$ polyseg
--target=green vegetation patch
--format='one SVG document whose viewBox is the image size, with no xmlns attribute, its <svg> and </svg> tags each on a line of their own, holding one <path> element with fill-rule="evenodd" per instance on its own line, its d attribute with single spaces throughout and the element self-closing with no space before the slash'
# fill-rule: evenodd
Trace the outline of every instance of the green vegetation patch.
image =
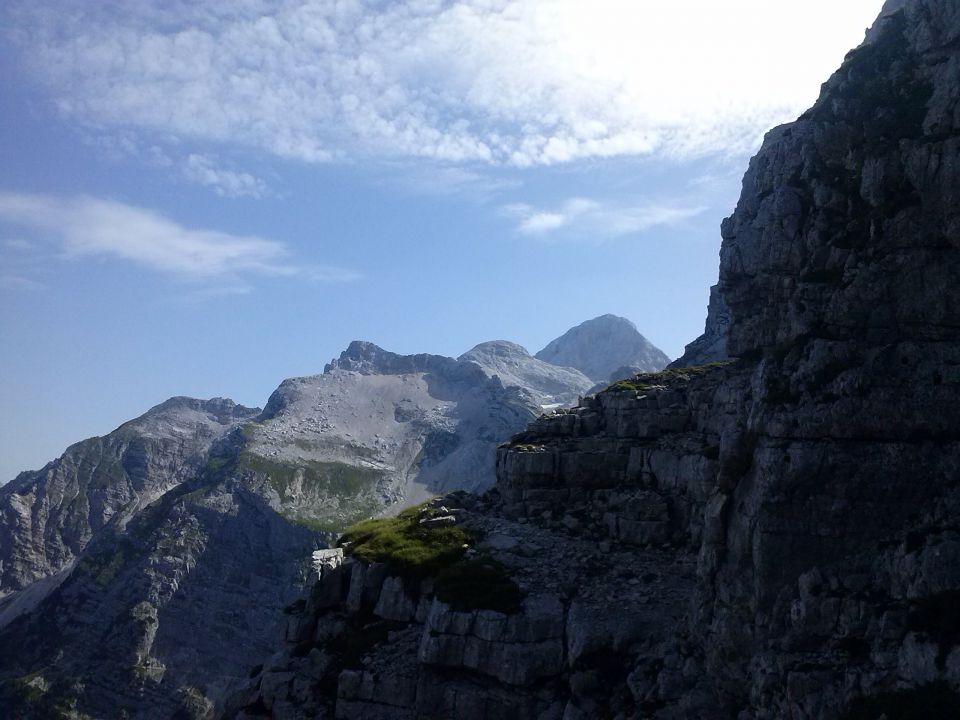
<svg viewBox="0 0 960 720">
<path fill-rule="evenodd" d="M 945 682 L 940 681 L 914 688 L 883 693 L 854 700 L 844 717 L 845 720 L 878 720 L 882 718 L 889 720 L 956 720 L 960 706 L 960 695 Z"/>
<path fill-rule="evenodd" d="M 671 368 L 655 373 L 641 373 L 633 377 L 617 381 L 607 387 L 603 392 L 638 392 L 664 386 L 674 381 L 685 381 L 731 364 L 735 361 L 716 361 L 701 365 L 678 368 Z"/>
<path fill-rule="evenodd" d="M 506 614 L 515 614 L 521 611 L 523 595 L 502 564 L 491 558 L 481 557 L 458 562 L 440 571 L 434 585 L 436 596 L 455 610 L 466 611 L 481 609 L 492 610 Z"/>
<path fill-rule="evenodd" d="M 341 537 L 339 544 L 344 547 L 347 554 L 367 563 L 378 562 L 386 563 L 392 571 L 422 576 L 433 574 L 459 560 L 474 539 L 471 533 L 461 527 L 425 527 L 419 523 L 424 516 L 425 506 L 420 505 L 406 510 L 395 517 L 366 520 L 347 529 Z"/>
<path fill-rule="evenodd" d="M 287 494 L 291 486 L 299 480 L 305 490 L 312 490 L 318 494 L 341 497 L 354 497 L 370 490 L 381 480 L 384 474 L 381 470 L 336 462 L 304 461 L 298 464 L 278 462 L 248 451 L 242 451 L 239 461 L 240 466 L 254 471 L 267 477 L 270 484 L 282 498 Z"/>
</svg>

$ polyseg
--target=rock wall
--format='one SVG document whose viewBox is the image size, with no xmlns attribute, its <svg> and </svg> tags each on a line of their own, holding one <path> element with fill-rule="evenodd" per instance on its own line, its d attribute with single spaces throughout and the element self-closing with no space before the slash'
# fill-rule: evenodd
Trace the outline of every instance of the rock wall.
<svg viewBox="0 0 960 720">
<path fill-rule="evenodd" d="M 668 657 L 676 686 L 702 684 L 703 664 L 674 632 L 694 583 L 694 562 L 661 534 L 656 542 L 596 543 L 605 534 L 604 523 L 580 514 L 541 516 L 539 523 L 505 517 L 492 502 L 461 495 L 434 501 L 434 506 L 447 502 L 458 523 L 480 538 L 468 553 L 504 567 L 523 595 L 517 607 L 508 610 L 459 607 L 438 595 L 435 577 L 412 577 L 382 564 L 344 560 L 339 549 L 315 553 L 316 581 L 308 597 L 291 609 L 284 639 L 287 648 L 269 659 L 247 689 L 232 699 L 238 718 L 463 718 L 610 718 L 628 708 L 653 707 L 660 689 L 646 664 L 639 671 L 629 658 L 642 651 L 647 664 L 659 665 L 658 657 Z M 697 713 L 704 706 L 693 696 L 685 699 L 684 709 Z"/>
</svg>

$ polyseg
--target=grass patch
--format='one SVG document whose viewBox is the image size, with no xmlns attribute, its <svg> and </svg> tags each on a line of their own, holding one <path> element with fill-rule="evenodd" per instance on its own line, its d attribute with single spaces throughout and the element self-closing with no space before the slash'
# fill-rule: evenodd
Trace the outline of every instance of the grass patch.
<svg viewBox="0 0 960 720">
<path fill-rule="evenodd" d="M 292 485 L 299 480 L 304 489 L 328 496 L 347 497 L 354 497 L 372 489 L 383 478 L 383 471 L 336 462 L 306 461 L 296 464 L 275 461 L 248 451 L 243 451 L 240 455 L 239 465 L 267 477 L 270 484 L 280 497 L 285 497 Z"/>
<path fill-rule="evenodd" d="M 514 614 L 521 611 L 523 596 L 518 586 L 509 576 L 504 566 L 495 560 L 481 557 L 458 562 L 440 571 L 435 581 L 435 592 L 437 597 L 457 611 L 467 611 L 481 609 L 492 610 L 506 614 Z"/>
<path fill-rule="evenodd" d="M 666 385 L 671 382 L 688 380 L 692 378 L 731 364 L 735 361 L 716 361 L 701 365 L 678 368 L 671 368 L 655 373 L 641 373 L 633 377 L 617 381 L 608 386 L 603 392 L 638 392 Z"/>
<path fill-rule="evenodd" d="M 843 720 L 877 720 L 883 716 L 887 720 L 957 720 L 960 706 L 960 695 L 951 688 L 947 682 L 939 681 L 919 687 L 883 693 L 853 700 Z"/>
<path fill-rule="evenodd" d="M 366 563 L 379 562 L 386 563 L 392 571 L 423 576 L 435 573 L 460 559 L 466 548 L 474 539 L 469 532 L 459 526 L 427 528 L 419 524 L 425 507 L 421 505 L 403 511 L 397 517 L 366 520 L 349 527 L 340 538 L 339 545 L 344 546 L 346 553 Z"/>
</svg>

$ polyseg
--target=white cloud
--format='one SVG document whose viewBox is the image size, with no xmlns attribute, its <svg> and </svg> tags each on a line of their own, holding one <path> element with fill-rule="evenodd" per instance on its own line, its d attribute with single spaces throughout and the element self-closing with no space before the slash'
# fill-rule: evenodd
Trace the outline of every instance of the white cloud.
<svg viewBox="0 0 960 720">
<path fill-rule="evenodd" d="M 314 162 L 359 154 L 523 166 L 569 162 L 581 158 L 658 153 L 685 157 L 750 149 L 769 126 L 793 118 L 814 100 L 820 83 L 838 64 L 879 10 L 882 0 L 809 0 L 803 4 L 785 0 L 675 0 L 655 3 L 636 0 L 425 0 L 386 3 L 369 0 L 263 2 L 220 0 L 206 2 L 84 3 L 81 11 L 17 0 L 7 22 L 27 64 L 55 97 L 62 112 L 88 126 L 247 146 L 287 158 Z M 249 182 L 221 176 L 218 187 L 247 192 Z"/>
<path fill-rule="evenodd" d="M 508 178 L 459 166 L 442 165 L 426 162 L 415 168 L 403 167 L 393 167 L 388 163 L 382 163 L 379 172 L 390 176 L 391 171 L 395 171 L 395 175 L 389 179 L 407 190 L 422 194 L 459 197 L 476 202 L 485 202 L 504 191 L 517 188 L 522 184 L 518 178 L 512 177 Z"/>
<path fill-rule="evenodd" d="M 251 236 L 240 236 L 211 230 L 187 228 L 155 212 L 113 201 L 84 196 L 63 198 L 54 196 L 10 193 L 0 193 L 0 220 L 33 230 L 56 239 L 66 257 L 97 256 L 126 260 L 156 271 L 188 279 L 228 278 L 247 275 L 296 276 L 329 282 L 356 279 L 356 273 L 336 268 L 301 266 L 292 263 L 287 246 L 277 241 Z"/>
<path fill-rule="evenodd" d="M 108 158 L 117 161 L 133 158 L 151 167 L 168 170 L 189 182 L 205 186 L 222 197 L 235 198 L 249 197 L 262 198 L 272 194 L 267 183 L 262 179 L 249 173 L 224 167 L 219 159 L 205 154 L 184 152 L 172 135 L 164 139 L 173 147 L 166 149 L 156 142 L 143 142 L 125 129 L 109 137 L 102 134 L 87 134 L 83 140 Z"/>
<path fill-rule="evenodd" d="M 659 205 L 626 206 L 600 203 L 586 198 L 572 198 L 556 209 L 540 209 L 524 204 L 513 204 L 502 207 L 505 214 L 516 220 L 516 231 L 522 235 L 541 236 L 568 227 L 575 230 L 580 238 L 594 240 L 637 233 L 659 225 L 673 225 L 700 214 L 706 209 L 701 206 L 675 207 Z"/>
<path fill-rule="evenodd" d="M 239 172 L 219 167 L 217 161 L 209 157 L 198 154 L 189 154 L 184 162 L 183 167 L 183 174 L 186 179 L 208 187 L 221 196 L 232 198 L 246 197 L 261 198 L 268 194 L 268 189 L 266 183 L 260 179 L 246 172 Z"/>
<path fill-rule="evenodd" d="M 528 234 L 539 234 L 562 227 L 568 223 L 570 218 L 561 213 L 547 212 L 536 212 L 531 214 L 527 217 L 519 224 L 518 229 L 521 233 Z"/>
</svg>

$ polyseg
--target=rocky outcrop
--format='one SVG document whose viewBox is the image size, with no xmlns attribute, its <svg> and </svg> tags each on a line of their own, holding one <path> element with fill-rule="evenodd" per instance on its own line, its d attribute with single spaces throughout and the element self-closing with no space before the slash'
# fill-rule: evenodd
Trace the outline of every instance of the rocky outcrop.
<svg viewBox="0 0 960 720">
<path fill-rule="evenodd" d="M 888 2 L 865 44 L 850 53 L 813 108 L 796 122 L 771 131 L 748 169 L 738 209 L 723 225 L 720 274 L 707 323 L 707 337 L 689 353 L 710 361 L 724 336 L 731 361 L 638 375 L 535 422 L 497 452 L 498 487 L 461 520 L 484 534 L 475 549 L 496 558 L 527 596 L 516 612 L 458 611 L 437 601 L 435 585 L 406 583 L 374 565 L 350 570 L 350 596 L 368 600 L 307 613 L 313 632 L 298 651 L 329 659 L 316 684 L 299 685 L 297 661 L 283 655 L 250 692 L 247 716 L 268 713 L 264 687 L 296 711 L 306 686 L 314 703 L 339 718 L 394 717 L 831 719 L 912 717 L 953 718 L 960 704 L 960 484 L 960 297 L 954 279 L 960 275 L 960 6 L 946 0 Z M 356 636 L 374 626 L 380 633 L 345 665 L 329 632 Z"/>
<path fill-rule="evenodd" d="M 659 371 L 669 363 L 669 358 L 640 334 L 635 325 L 627 319 L 607 314 L 582 323 L 551 342 L 534 356 L 538 359 L 554 365 L 576 368 L 596 383 L 602 383 L 617 379 L 610 376 L 623 367 L 631 367 L 635 371 Z"/>
</svg>

